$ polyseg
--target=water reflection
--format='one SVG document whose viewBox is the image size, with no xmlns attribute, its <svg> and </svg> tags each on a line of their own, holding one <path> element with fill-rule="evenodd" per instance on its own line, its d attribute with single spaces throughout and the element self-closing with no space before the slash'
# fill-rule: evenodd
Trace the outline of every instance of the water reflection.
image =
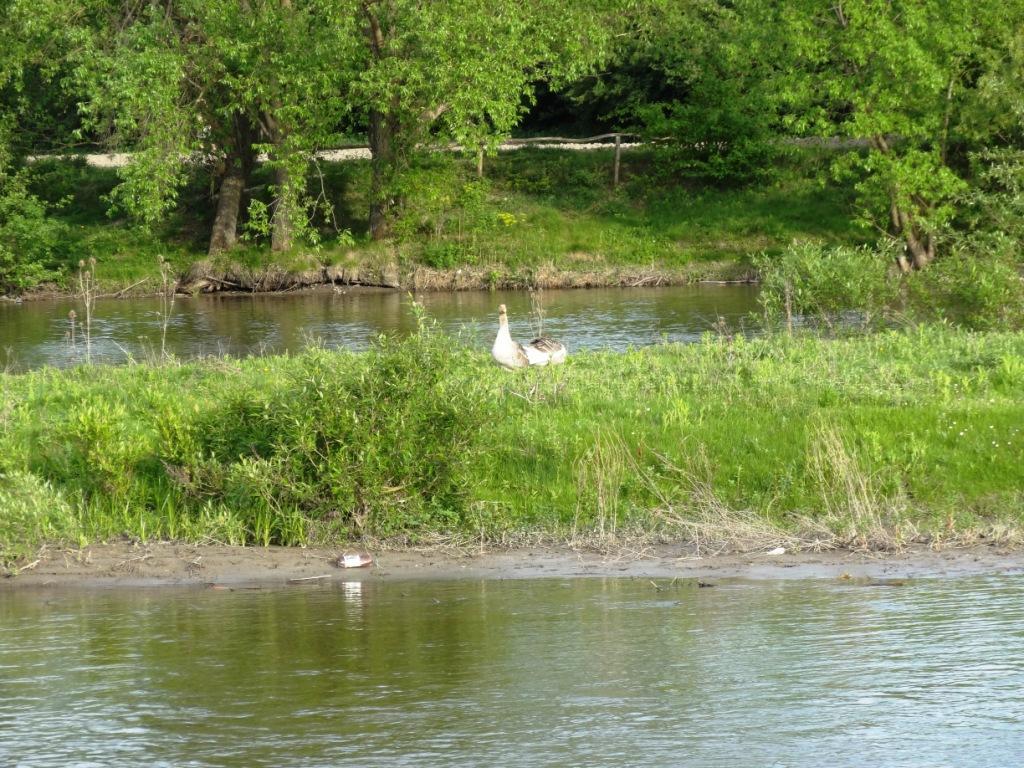
<svg viewBox="0 0 1024 768">
<path fill-rule="evenodd" d="M 315 340 L 330 347 L 362 349 L 381 332 L 409 333 L 417 323 L 407 293 L 352 289 L 342 292 L 178 298 L 167 331 L 167 350 L 182 358 L 206 355 L 245 355 L 299 350 Z M 664 341 L 692 341 L 718 325 L 739 331 L 756 306 L 755 287 L 701 285 L 668 288 L 565 290 L 543 292 L 544 332 L 565 340 L 572 349 L 623 348 Z M 72 299 L 16 304 L 0 302 L 0 354 L 7 353 L 9 366 L 21 369 L 50 365 L 66 366 L 83 360 L 85 350 L 81 327 L 73 347 L 68 339 L 68 311 L 77 309 L 80 321 L 84 313 Z M 161 349 L 161 319 L 158 299 L 98 300 L 92 330 L 92 359 L 116 363 L 147 358 Z M 423 293 L 416 298 L 449 332 L 466 334 L 473 343 L 488 348 L 493 336 L 497 304 L 504 303 L 509 307 L 514 335 L 526 341 L 534 335 L 529 295 L 524 292 Z"/>
<path fill-rule="evenodd" d="M 48 765 L 476 765 L 829 766 L 1016 765 L 1024 754 L 1024 618 L 1018 609 L 1024 590 L 1018 577 L 913 582 L 899 589 L 874 589 L 828 583 L 728 584 L 702 591 L 687 581 L 657 594 L 646 580 L 567 580 L 343 584 L 272 591 L 0 592 L 0 748 L 5 764 Z"/>
</svg>

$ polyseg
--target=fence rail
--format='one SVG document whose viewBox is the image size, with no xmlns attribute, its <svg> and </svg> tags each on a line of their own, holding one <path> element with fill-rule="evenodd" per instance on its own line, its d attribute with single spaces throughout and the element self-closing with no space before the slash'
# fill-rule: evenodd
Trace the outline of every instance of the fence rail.
<svg viewBox="0 0 1024 768">
<path fill-rule="evenodd" d="M 592 151 L 605 148 L 614 149 L 613 172 L 613 185 L 619 185 L 622 149 L 639 146 L 642 142 L 627 142 L 622 140 L 640 138 L 639 134 L 623 132 L 612 132 L 589 137 L 577 138 L 550 136 L 506 139 L 497 146 L 499 151 L 507 151 L 529 146 L 541 148 L 558 148 L 576 151 Z M 109 168 L 123 167 L 131 162 L 131 153 L 116 153 L 61 154 L 29 156 L 28 162 L 37 162 L 54 159 L 65 160 L 83 157 L 89 166 Z M 317 159 L 339 162 L 370 158 L 370 148 L 369 144 L 346 144 L 318 151 L 315 155 Z M 454 144 L 432 147 L 433 151 L 464 152 L 465 146 Z M 483 177 L 484 149 L 482 145 L 477 151 L 477 171 L 479 176 Z M 192 158 L 192 162 L 205 162 L 201 158 Z M 266 161 L 266 156 L 259 156 L 259 161 Z"/>
</svg>

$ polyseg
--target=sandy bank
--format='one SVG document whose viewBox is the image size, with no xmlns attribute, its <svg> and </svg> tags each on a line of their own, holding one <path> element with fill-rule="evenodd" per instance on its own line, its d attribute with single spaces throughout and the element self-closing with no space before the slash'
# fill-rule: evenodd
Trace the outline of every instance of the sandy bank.
<svg viewBox="0 0 1024 768">
<path fill-rule="evenodd" d="M 1024 571 L 1024 552 L 986 546 L 935 551 L 921 548 L 886 554 L 842 551 L 773 555 L 762 552 L 695 557 L 683 546 L 665 545 L 634 551 L 577 551 L 564 547 L 467 552 L 449 549 L 376 551 L 373 567 L 343 570 L 334 564 L 342 549 L 257 548 L 211 545 L 111 543 L 77 550 L 48 550 L 14 576 L 0 580 L 0 589 L 193 585 L 198 587 L 271 586 L 307 586 L 355 580 L 564 578 L 571 577 L 629 577 L 655 580 L 735 578 L 758 580 L 787 579 L 851 579 L 867 584 L 890 584 L 906 578 L 951 577 Z"/>
</svg>

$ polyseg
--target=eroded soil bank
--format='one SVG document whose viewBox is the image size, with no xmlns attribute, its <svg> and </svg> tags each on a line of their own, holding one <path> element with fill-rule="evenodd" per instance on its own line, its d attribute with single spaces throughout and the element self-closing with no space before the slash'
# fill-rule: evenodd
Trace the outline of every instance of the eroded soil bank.
<svg viewBox="0 0 1024 768">
<path fill-rule="evenodd" d="M 271 547 L 267 548 L 163 543 L 143 544 L 120 542 L 91 546 L 81 549 L 48 549 L 16 574 L 0 581 L 0 589 L 159 586 L 237 587 L 310 586 L 357 580 L 445 578 L 502 579 L 589 577 L 633 577 L 657 581 L 676 579 L 711 580 L 716 578 L 771 579 L 842 579 L 869 586 L 901 586 L 905 579 L 1024 572 L 1024 552 L 989 545 L 938 550 L 921 547 L 894 553 L 837 551 L 772 554 L 764 551 L 700 556 L 688 545 L 675 544 L 596 551 L 557 546 L 518 549 L 444 548 L 371 551 L 375 561 L 371 567 L 342 569 L 335 564 L 345 549 Z"/>
<path fill-rule="evenodd" d="M 184 295 L 245 293 L 266 294 L 344 288 L 382 289 L 406 291 L 438 291 L 513 290 L 662 287 L 704 283 L 757 283 L 758 275 L 749 265 L 736 261 L 697 262 L 681 267 L 639 266 L 600 266 L 561 268 L 549 265 L 514 270 L 501 266 L 480 266 L 440 269 L 419 265 L 376 264 L 330 265 L 311 264 L 302 269 L 290 269 L 273 264 L 255 268 L 235 263 L 216 264 L 199 260 L 176 279 L 175 292 Z M 153 278 L 125 285 L 101 281 L 98 298 L 135 298 L 158 295 L 160 285 Z M 48 284 L 28 291 L 15 298 L 0 296 L 0 300 L 46 300 L 79 295 L 71 283 L 66 287 Z"/>
</svg>

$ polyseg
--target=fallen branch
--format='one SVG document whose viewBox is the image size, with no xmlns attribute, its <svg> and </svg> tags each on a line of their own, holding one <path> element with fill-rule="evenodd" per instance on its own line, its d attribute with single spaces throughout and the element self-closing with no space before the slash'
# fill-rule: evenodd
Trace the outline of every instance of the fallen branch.
<svg viewBox="0 0 1024 768">
<path fill-rule="evenodd" d="M 102 296 L 102 298 L 107 298 L 111 297 L 116 298 L 121 298 L 126 293 L 132 289 L 148 281 L 150 277 L 145 277 L 135 283 L 120 290 L 115 293 Z"/>
</svg>

